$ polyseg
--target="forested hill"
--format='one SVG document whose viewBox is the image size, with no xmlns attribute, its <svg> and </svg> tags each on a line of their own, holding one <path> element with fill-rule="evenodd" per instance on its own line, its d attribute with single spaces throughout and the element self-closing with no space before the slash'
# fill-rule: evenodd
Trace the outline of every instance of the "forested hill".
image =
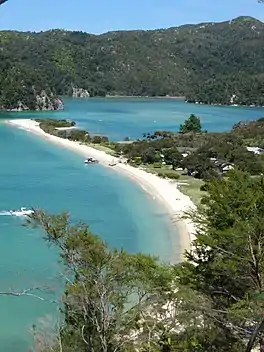
<svg viewBox="0 0 264 352">
<path fill-rule="evenodd" d="M 73 88 L 81 88 L 88 91 L 91 96 L 102 95 L 186 96 L 190 101 L 201 101 L 209 103 L 240 103 L 264 105 L 264 23 L 249 17 L 241 17 L 230 21 L 219 23 L 207 23 L 196 25 L 188 25 L 163 30 L 110 32 L 100 35 L 92 35 L 80 32 L 73 32 L 61 30 L 54 30 L 38 33 L 4 31 L 0 32 L 0 107 L 12 106 L 26 98 L 33 99 L 35 91 L 47 90 L 56 95 L 77 95 L 85 92 Z"/>
</svg>

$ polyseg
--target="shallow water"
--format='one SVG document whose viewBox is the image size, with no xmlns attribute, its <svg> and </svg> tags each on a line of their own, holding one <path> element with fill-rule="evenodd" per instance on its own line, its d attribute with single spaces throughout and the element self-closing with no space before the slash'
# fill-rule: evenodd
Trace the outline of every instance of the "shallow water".
<svg viewBox="0 0 264 352">
<path fill-rule="evenodd" d="M 74 221 L 81 219 L 90 224 L 92 231 L 99 234 L 113 247 L 122 247 L 131 252 L 142 251 L 158 255 L 165 260 L 171 258 L 172 252 L 179 253 L 178 238 L 164 209 L 135 184 L 111 170 L 98 165 L 84 166 L 82 157 L 68 150 L 64 150 L 24 131 L 0 124 L 0 212 L 25 206 L 41 207 L 50 212 L 59 212 L 63 210 L 69 210 Z M 65 99 L 65 110 L 61 112 L 31 113 L 1 113 L 0 119 L 10 118 L 49 117 L 74 119 L 79 126 L 95 133 L 107 134 L 112 140 L 120 140 L 127 136 L 132 139 L 141 137 L 143 132 L 150 132 L 158 129 L 167 130 L 177 130 L 181 122 L 192 113 L 199 115 L 206 129 L 215 131 L 228 130 L 239 120 L 250 120 L 262 117 L 263 108 L 215 107 L 188 104 L 173 100 L 135 99 L 96 99 L 82 100 Z M 39 232 L 22 227 L 22 219 L 9 216 L 0 216 L 0 291 L 17 290 L 38 286 L 42 287 L 46 286 L 52 291 L 61 287 L 59 278 L 60 269 L 57 263 L 58 253 L 44 243 Z M 31 340 L 29 331 L 30 327 L 44 317 L 54 315 L 57 306 L 48 301 L 55 298 L 51 292 L 43 294 L 47 301 L 43 302 L 29 297 L 20 297 L 0 296 L 0 352 L 26 352 Z M 174 238 L 173 245 L 170 238 Z"/>
<path fill-rule="evenodd" d="M 122 247 L 130 252 L 142 251 L 159 255 L 165 260 L 171 257 L 172 249 L 170 238 L 175 235 L 175 230 L 169 225 L 170 221 L 164 210 L 151 199 L 140 187 L 113 171 L 98 165 L 83 165 L 83 158 L 70 151 L 62 149 L 24 131 L 0 124 L 1 167 L 0 178 L 0 210 L 16 209 L 22 206 L 30 206 L 43 208 L 50 212 L 59 212 L 63 210 L 69 210 L 74 221 L 81 219 L 90 224 L 92 231 L 99 234 L 113 247 Z M 0 291 L 16 291 L 31 287 L 46 286 L 52 290 L 59 288 L 59 283 L 55 276 L 59 274 L 58 257 L 54 249 L 48 248 L 41 238 L 39 231 L 29 229 L 21 226 L 23 222 L 21 218 L 8 216 L 0 216 Z M 30 338 L 28 331 L 31 325 L 38 322 L 39 318 L 55 312 L 56 305 L 27 297 L 10 297 L 0 296 L 0 352 L 23 352 L 27 349 Z M 54 299 L 53 295 L 44 294 L 46 299 Z M 174 251 L 179 252 L 176 237 Z"/>
</svg>

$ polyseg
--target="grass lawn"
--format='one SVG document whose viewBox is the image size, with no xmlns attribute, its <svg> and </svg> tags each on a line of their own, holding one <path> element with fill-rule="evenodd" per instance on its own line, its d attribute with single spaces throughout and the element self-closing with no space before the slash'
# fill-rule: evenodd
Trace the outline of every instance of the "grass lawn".
<svg viewBox="0 0 264 352">
<path fill-rule="evenodd" d="M 196 179 L 195 178 L 191 176 L 185 175 L 180 171 L 173 171 L 170 166 L 165 165 L 159 168 L 152 167 L 154 166 L 152 165 L 141 165 L 142 168 L 151 173 L 158 174 L 162 172 L 165 176 L 168 171 L 171 175 L 171 173 L 176 173 L 174 174 L 180 175 L 179 179 L 175 180 L 176 183 L 178 183 L 178 187 L 181 192 L 190 197 L 193 202 L 197 205 L 199 205 L 202 197 L 207 193 L 205 192 L 200 190 L 201 185 L 204 183 L 202 180 Z"/>
<path fill-rule="evenodd" d="M 90 143 L 86 145 L 90 147 L 91 147 L 100 151 L 102 151 L 110 155 L 115 156 L 115 151 L 108 147 L 103 145 Z"/>
<path fill-rule="evenodd" d="M 171 166 L 164 165 L 160 167 L 154 167 L 153 165 L 141 164 L 140 167 L 148 172 L 155 174 L 163 173 L 162 174 L 166 175 L 166 173 L 173 173 L 178 174 L 180 173 L 171 169 Z"/>
<path fill-rule="evenodd" d="M 179 184 L 178 187 L 180 191 L 190 197 L 194 204 L 199 205 L 202 197 L 206 195 L 206 192 L 200 190 L 201 185 L 204 183 L 202 180 L 196 179 L 190 176 L 184 175 L 181 174 L 179 180 L 177 180 L 177 182 L 182 183 L 187 183 L 185 184 Z"/>
</svg>

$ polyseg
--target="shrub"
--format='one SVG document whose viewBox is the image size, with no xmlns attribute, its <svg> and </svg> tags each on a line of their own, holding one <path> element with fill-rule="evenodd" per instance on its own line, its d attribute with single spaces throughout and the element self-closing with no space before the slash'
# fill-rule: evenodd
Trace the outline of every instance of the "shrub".
<svg viewBox="0 0 264 352">
<path fill-rule="evenodd" d="M 159 172 L 158 175 L 159 177 L 164 178 L 165 178 L 165 174 L 161 172 Z"/>
<path fill-rule="evenodd" d="M 176 173 L 171 171 L 166 171 L 168 172 L 159 172 L 158 175 L 160 177 L 165 178 L 176 179 L 174 180 L 179 179 L 180 175 Z"/>
<path fill-rule="evenodd" d="M 156 168 L 161 168 L 162 164 L 158 162 L 154 162 L 156 163 L 153 163 L 153 167 Z"/>
<path fill-rule="evenodd" d="M 51 126 L 55 128 L 64 127 L 71 127 L 75 126 L 76 123 L 73 121 L 71 121 L 63 119 L 59 120 L 55 119 L 50 119 L 51 118 L 47 119 L 35 119 L 35 121 L 40 123 L 42 125 L 47 125 Z"/>
<path fill-rule="evenodd" d="M 205 184 L 201 185 L 200 190 L 203 191 L 207 191 L 208 189 L 208 184 L 207 183 L 203 183 Z"/>
<path fill-rule="evenodd" d="M 176 173 L 170 172 L 168 173 L 166 173 L 166 177 L 170 178 L 171 179 L 176 179 L 174 180 L 179 179 L 180 175 Z"/>
<path fill-rule="evenodd" d="M 102 136 L 101 139 L 101 143 L 108 144 L 109 142 L 109 140 L 107 136 Z"/>
<path fill-rule="evenodd" d="M 96 144 L 100 144 L 102 141 L 101 137 L 99 136 L 94 136 L 92 139 L 92 143 Z"/>
</svg>

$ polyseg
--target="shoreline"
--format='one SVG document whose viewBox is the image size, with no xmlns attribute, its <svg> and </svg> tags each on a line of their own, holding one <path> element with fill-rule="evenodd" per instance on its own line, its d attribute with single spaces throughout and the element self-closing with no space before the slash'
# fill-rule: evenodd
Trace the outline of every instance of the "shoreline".
<svg viewBox="0 0 264 352">
<path fill-rule="evenodd" d="M 193 223 L 187 219 L 183 219 L 184 213 L 189 210 L 196 208 L 190 198 L 182 193 L 177 187 L 177 183 L 175 182 L 163 179 L 153 174 L 148 173 L 141 169 L 125 164 L 120 163 L 119 159 L 89 146 L 55 136 L 46 133 L 39 127 L 39 123 L 34 120 L 24 119 L 15 119 L 13 120 L 7 120 L 6 123 L 39 136 L 51 142 L 60 146 L 71 150 L 85 157 L 89 156 L 98 160 L 100 164 L 113 170 L 127 177 L 137 184 L 147 193 L 151 196 L 153 200 L 158 202 L 165 207 L 170 218 L 177 231 L 179 237 L 180 253 L 180 258 L 176 258 L 174 251 L 172 254 L 171 262 L 175 263 L 183 259 L 183 254 L 186 249 L 189 250 L 191 247 L 191 243 L 195 238 L 194 234 L 195 230 Z M 174 245 L 175 241 L 175 235 L 171 239 L 171 244 Z M 117 163 L 114 167 L 109 166 L 113 161 Z"/>
<path fill-rule="evenodd" d="M 125 96 L 127 95 L 107 95 L 104 97 L 101 98 L 112 99 L 117 98 L 117 99 L 122 98 L 131 98 L 148 99 L 168 99 L 181 100 L 185 100 L 186 97 L 184 96 L 147 96 L 131 95 Z M 91 97 L 94 98 L 98 98 L 96 97 Z M 102 97 L 98 97 L 100 98 Z"/>
</svg>

